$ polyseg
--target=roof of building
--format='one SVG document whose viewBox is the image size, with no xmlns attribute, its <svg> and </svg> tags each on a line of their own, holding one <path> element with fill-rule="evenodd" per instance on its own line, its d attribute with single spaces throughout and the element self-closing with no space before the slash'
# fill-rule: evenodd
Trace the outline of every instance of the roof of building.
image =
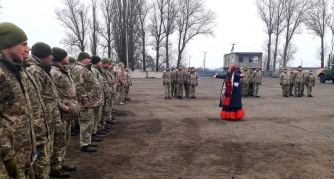
<svg viewBox="0 0 334 179">
<path fill-rule="evenodd" d="M 233 54 L 240 55 L 252 55 L 259 56 L 264 54 L 261 52 L 234 52 Z M 232 53 L 228 54 L 224 54 L 226 55 L 228 55 L 232 54 Z"/>
</svg>

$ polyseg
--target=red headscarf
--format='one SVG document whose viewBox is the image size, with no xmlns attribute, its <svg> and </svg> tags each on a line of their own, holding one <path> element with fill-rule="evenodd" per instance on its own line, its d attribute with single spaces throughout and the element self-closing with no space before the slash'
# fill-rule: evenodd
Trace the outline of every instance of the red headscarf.
<svg viewBox="0 0 334 179">
<path fill-rule="evenodd" d="M 237 66 L 236 65 L 233 65 L 229 67 L 234 71 L 238 70 L 237 69 Z"/>
</svg>

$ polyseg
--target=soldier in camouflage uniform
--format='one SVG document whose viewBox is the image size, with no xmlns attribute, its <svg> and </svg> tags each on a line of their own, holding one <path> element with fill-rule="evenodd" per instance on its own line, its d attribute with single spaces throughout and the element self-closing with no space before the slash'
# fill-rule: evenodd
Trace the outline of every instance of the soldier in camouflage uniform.
<svg viewBox="0 0 334 179">
<path fill-rule="evenodd" d="M 79 118 L 80 132 L 80 144 L 82 152 L 97 152 L 96 145 L 91 144 L 91 138 L 93 129 L 94 121 L 94 108 L 98 108 L 103 104 L 102 98 L 103 100 L 101 89 L 98 81 L 90 69 L 91 58 L 87 52 L 81 52 L 78 57 L 78 61 L 74 65 L 71 71 L 71 76 L 75 85 L 77 94 L 78 103 L 81 111 L 80 113 L 81 117 Z"/>
<path fill-rule="evenodd" d="M 113 98 L 115 94 L 114 89 L 114 82 L 112 77 L 108 71 L 109 71 L 108 67 L 111 62 L 110 59 L 106 58 L 103 58 L 102 60 L 102 64 L 101 71 L 103 75 L 104 75 L 106 79 L 106 83 L 105 88 L 107 89 L 104 91 L 109 93 L 109 94 L 104 96 L 108 96 L 108 98 L 105 98 L 103 109 L 103 117 L 102 124 L 100 125 L 104 126 L 104 130 L 107 132 L 110 132 L 111 126 L 107 124 L 111 122 L 107 122 L 110 121 L 111 121 L 112 111 L 111 112 L 112 106 L 112 98 Z"/>
<path fill-rule="evenodd" d="M 184 85 L 185 95 L 188 99 L 189 97 L 189 83 L 187 82 L 190 71 L 190 67 L 188 67 L 185 71 L 185 81 Z"/>
<path fill-rule="evenodd" d="M 282 74 L 281 72 L 279 79 L 280 79 L 280 86 L 282 86 L 282 91 L 283 97 L 289 97 L 289 93 L 290 79 L 290 73 L 289 75 L 286 68 L 282 69 L 284 70 Z"/>
<path fill-rule="evenodd" d="M 124 71 L 124 65 L 125 64 L 121 63 L 119 65 L 120 68 L 116 71 L 116 76 L 117 90 L 119 94 L 118 100 L 118 104 L 121 105 L 125 104 L 124 101 L 125 103 L 124 99 L 125 87 L 127 85 L 126 81 L 127 83 Z"/>
<path fill-rule="evenodd" d="M 247 97 L 249 92 L 249 84 L 250 78 L 248 70 L 248 67 L 244 67 L 243 70 L 243 72 L 242 72 L 244 75 L 240 80 L 242 84 L 242 95 L 243 97 Z"/>
<path fill-rule="evenodd" d="M 295 90 L 294 93 L 295 91 L 295 97 L 302 97 L 302 87 L 304 84 L 304 78 L 305 76 L 303 72 L 302 73 L 302 68 L 300 65 L 298 68 L 298 71 L 294 73 L 293 78 Z"/>
<path fill-rule="evenodd" d="M 174 80 L 176 84 L 177 90 L 177 98 L 182 99 L 183 93 L 183 87 L 186 82 L 186 72 L 182 69 L 182 65 L 180 64 L 174 74 Z"/>
<path fill-rule="evenodd" d="M 112 84 L 111 87 L 112 85 L 111 91 L 112 95 L 111 102 L 111 120 L 109 120 L 108 119 L 107 124 L 116 124 L 115 115 L 116 110 L 113 108 L 114 104 L 114 102 L 118 99 L 116 98 L 117 96 L 117 87 L 115 73 L 113 69 L 114 69 L 114 65 L 113 60 L 109 59 L 110 62 L 107 67 L 108 68 L 107 72 L 110 76 L 112 80 Z"/>
<path fill-rule="evenodd" d="M 194 67 L 191 67 L 191 69 L 188 75 L 187 84 L 188 82 L 189 90 L 189 97 L 192 98 L 196 98 L 196 95 L 195 88 L 198 84 L 198 76 L 196 72 L 195 71 Z"/>
<path fill-rule="evenodd" d="M 294 73 L 293 68 L 291 68 L 290 73 L 290 81 L 289 92 L 289 96 L 293 96 L 293 93 L 292 93 L 294 85 L 294 74 L 293 76 Z"/>
<path fill-rule="evenodd" d="M 30 66 L 25 69 L 34 76 L 38 88 L 39 88 L 43 102 L 46 108 L 46 120 L 48 120 L 51 139 L 50 146 L 51 150 L 49 154 L 51 154 L 50 165 L 51 169 L 50 176 L 59 177 L 68 177 L 72 175 L 62 169 L 61 170 L 61 165 L 57 165 L 62 162 L 60 155 L 65 149 L 63 147 L 65 138 L 64 133 L 64 126 L 61 120 L 61 114 L 59 110 L 59 103 L 58 93 L 56 87 L 52 78 L 50 74 L 51 68 L 50 64 L 53 58 L 51 48 L 50 46 L 42 42 L 38 42 L 32 46 L 32 54 L 26 62 Z M 38 171 L 35 172 L 38 173 Z M 61 110 L 65 109 L 60 109 Z"/>
<path fill-rule="evenodd" d="M 262 72 L 261 72 L 259 67 L 256 67 L 256 71 L 254 73 L 253 77 L 254 81 L 253 94 L 254 97 L 261 97 L 259 96 L 258 95 L 259 87 L 262 83 Z"/>
<path fill-rule="evenodd" d="M 305 80 L 305 84 L 307 88 L 307 91 L 308 97 L 313 97 L 311 93 L 312 93 L 312 89 L 315 84 L 315 76 L 313 74 L 312 70 L 309 70 L 309 74 L 307 76 L 306 74 Z"/>
<path fill-rule="evenodd" d="M 171 73 L 170 69 L 168 65 L 166 68 L 166 72 L 165 70 L 162 75 L 162 80 L 165 90 L 165 99 L 171 99 L 171 85 L 173 80 L 172 71 Z"/>
<path fill-rule="evenodd" d="M 105 77 L 101 72 L 102 63 L 102 59 L 100 57 L 93 55 L 91 59 L 92 61 L 91 71 L 92 71 L 95 77 L 99 83 L 100 90 L 102 94 L 102 99 L 103 103 L 98 107 L 94 108 L 94 125 L 92 135 L 92 141 L 101 141 L 104 139 L 106 132 L 104 129 L 105 126 L 101 126 L 101 123 L 103 123 L 102 118 L 103 120 L 102 114 L 103 116 L 103 106 L 105 103 L 105 98 L 107 98 L 107 100 L 110 96 L 110 94 L 106 86 L 107 86 L 106 78 Z"/>
<path fill-rule="evenodd" d="M 248 90 L 249 88 L 248 92 L 248 96 L 253 96 L 253 92 L 254 82 L 254 76 L 253 69 L 249 69 L 249 86 Z"/>
<path fill-rule="evenodd" d="M 131 85 L 132 87 L 132 83 L 129 70 L 129 67 L 125 67 L 125 73 L 124 71 L 126 79 L 127 82 L 125 88 L 125 101 L 129 101 L 132 99 L 128 97 L 130 88 Z"/>
<path fill-rule="evenodd" d="M 31 163 L 36 150 L 36 144 L 32 121 L 33 117 L 28 91 L 29 88 L 33 88 L 27 75 L 21 67 L 20 64 L 22 63 L 24 55 L 29 53 L 30 49 L 27 43 L 27 35 L 18 27 L 11 23 L 4 22 L 0 24 L 0 92 L 0 121 L 1 125 L 0 132 L 0 151 L 1 155 L 0 160 L 0 179 L 6 179 L 15 178 L 24 179 L 29 178 L 29 175 L 32 170 Z"/>
<path fill-rule="evenodd" d="M 171 92 L 170 92 L 172 97 L 174 97 L 175 85 L 173 79 L 174 79 L 173 74 L 174 76 L 174 70 L 176 69 L 172 68 L 171 71 L 172 78 L 171 81 Z"/>
<path fill-rule="evenodd" d="M 71 127 L 71 122 L 76 118 L 80 117 L 80 111 L 77 99 L 76 98 L 76 91 L 75 86 L 72 79 L 66 66 L 69 64 L 69 59 L 66 51 L 60 48 L 54 47 L 52 50 L 53 62 L 51 65 L 51 69 L 50 73 L 55 84 L 58 93 L 59 101 L 59 107 L 60 109 L 62 122 L 64 126 L 64 131 L 63 129 L 62 137 L 54 140 L 60 140 L 57 142 L 63 144 L 59 146 L 59 150 L 55 151 L 54 156 L 56 156 L 53 165 L 53 170 L 58 170 L 62 169 L 67 172 L 73 171 L 77 170 L 75 166 L 70 166 L 66 164 L 65 155 L 66 149 L 70 141 Z"/>
</svg>

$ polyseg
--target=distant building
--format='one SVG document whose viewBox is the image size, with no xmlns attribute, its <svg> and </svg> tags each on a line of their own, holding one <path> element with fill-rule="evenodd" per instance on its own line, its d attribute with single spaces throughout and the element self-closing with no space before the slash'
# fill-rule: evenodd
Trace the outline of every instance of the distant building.
<svg viewBox="0 0 334 179">
<path fill-rule="evenodd" d="M 224 71 L 225 71 L 232 65 L 237 65 L 237 66 L 242 68 L 246 66 L 249 68 L 253 68 L 254 70 L 258 65 L 262 70 L 262 63 L 263 53 L 261 52 L 233 52 L 235 53 L 225 54 L 224 57 Z"/>
</svg>

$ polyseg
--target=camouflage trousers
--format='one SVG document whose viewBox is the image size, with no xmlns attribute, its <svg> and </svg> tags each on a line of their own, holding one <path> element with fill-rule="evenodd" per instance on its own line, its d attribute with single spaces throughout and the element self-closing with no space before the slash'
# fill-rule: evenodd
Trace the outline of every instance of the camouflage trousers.
<svg viewBox="0 0 334 179">
<path fill-rule="evenodd" d="M 289 91 L 289 95 L 292 95 L 293 94 L 293 90 L 294 84 L 290 84 Z"/>
<path fill-rule="evenodd" d="M 100 130 L 101 127 L 100 124 L 102 117 L 103 106 L 98 106 L 100 107 L 93 107 L 93 115 L 94 123 L 93 127 L 92 134 L 96 134 L 97 131 Z"/>
<path fill-rule="evenodd" d="M 189 84 L 184 84 L 184 88 L 186 97 L 189 97 Z"/>
<path fill-rule="evenodd" d="M 51 157 L 53 153 L 53 140 L 51 140 L 47 142 L 47 143 L 39 145 L 36 146 L 36 150 L 38 151 L 39 155 L 36 159 L 33 165 L 33 167 L 35 175 L 35 179 L 42 179 L 49 178 L 50 167 Z"/>
<path fill-rule="evenodd" d="M 302 93 L 303 83 L 295 83 L 294 86 L 295 87 L 294 94 L 298 96 L 298 95 L 302 95 Z"/>
<path fill-rule="evenodd" d="M 176 91 L 177 89 L 176 94 L 177 97 L 182 97 L 183 95 L 183 89 L 184 85 L 182 82 L 181 84 L 179 83 L 176 84 Z"/>
<path fill-rule="evenodd" d="M 66 165 L 65 155 L 67 146 L 68 146 L 70 140 L 71 128 L 71 120 L 69 119 L 64 119 L 63 122 L 62 126 L 56 126 L 54 137 L 53 152 L 51 159 L 51 163 L 50 164 L 51 170 L 57 170 L 61 169 L 62 166 Z"/>
<path fill-rule="evenodd" d="M 253 88 L 254 84 L 252 83 L 249 84 L 248 96 L 252 96 L 253 94 Z"/>
<path fill-rule="evenodd" d="M 289 94 L 289 86 L 291 85 L 282 85 L 282 92 L 283 96 L 288 96 Z"/>
<path fill-rule="evenodd" d="M 301 94 L 304 95 L 304 85 L 303 83 L 302 88 Z"/>
<path fill-rule="evenodd" d="M 166 84 L 164 85 L 165 91 L 165 96 L 167 97 L 171 97 L 171 84 Z"/>
<path fill-rule="evenodd" d="M 311 94 L 312 92 L 312 87 L 314 86 L 307 86 L 307 94 L 309 95 L 313 95 Z"/>
<path fill-rule="evenodd" d="M 195 97 L 196 95 L 196 89 L 195 91 L 196 85 L 194 85 L 190 84 L 189 87 L 189 97 Z"/>
<path fill-rule="evenodd" d="M 80 114 L 82 116 L 77 120 L 79 121 L 80 129 L 80 146 L 86 146 L 90 144 L 91 144 L 91 140 L 92 132 L 94 124 L 94 108 L 90 108 L 82 110 Z"/>
<path fill-rule="evenodd" d="M 171 85 L 171 92 L 170 92 L 172 96 L 175 96 L 175 84 L 173 82 Z"/>
<path fill-rule="evenodd" d="M 258 83 L 254 83 L 253 88 L 253 94 L 254 96 L 258 96 L 258 93 L 260 84 Z"/>
<path fill-rule="evenodd" d="M 130 87 L 131 86 L 125 86 L 124 89 L 125 93 L 124 91 L 124 98 L 128 98 Z"/>
<path fill-rule="evenodd" d="M 124 101 L 124 97 L 125 93 L 124 95 L 125 91 L 124 86 L 120 85 L 117 86 L 118 97 L 117 100 L 118 98 L 117 102 L 119 103 Z"/>
<path fill-rule="evenodd" d="M 242 86 L 242 96 L 248 96 L 249 90 L 249 83 L 243 83 Z"/>
<path fill-rule="evenodd" d="M 109 98 L 105 100 L 105 105 L 103 107 L 102 114 L 102 118 L 100 124 L 100 130 L 104 130 L 106 126 L 106 122 L 110 119 L 111 111 L 111 101 L 110 103 L 111 99 Z"/>
</svg>

